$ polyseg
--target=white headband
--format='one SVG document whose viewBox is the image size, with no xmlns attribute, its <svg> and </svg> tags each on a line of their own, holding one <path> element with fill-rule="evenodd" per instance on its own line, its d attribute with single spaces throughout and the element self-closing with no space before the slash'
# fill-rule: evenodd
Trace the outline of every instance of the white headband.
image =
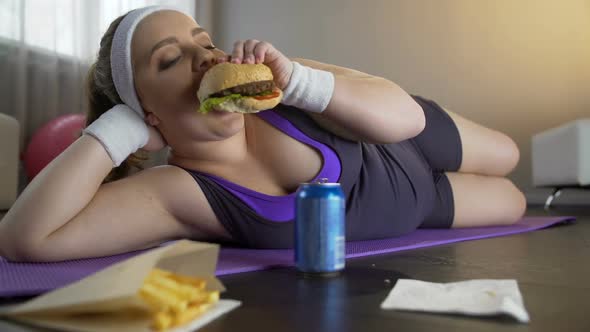
<svg viewBox="0 0 590 332">
<path fill-rule="evenodd" d="M 155 12 L 163 10 L 170 10 L 182 13 L 192 18 L 191 16 L 176 8 L 165 6 L 150 6 L 133 10 L 127 14 L 117 27 L 113 38 L 111 52 L 111 69 L 113 81 L 117 92 L 124 103 L 143 118 L 145 117 L 144 113 L 135 90 L 131 57 L 131 43 L 134 32 L 138 24 L 147 16 Z"/>
</svg>

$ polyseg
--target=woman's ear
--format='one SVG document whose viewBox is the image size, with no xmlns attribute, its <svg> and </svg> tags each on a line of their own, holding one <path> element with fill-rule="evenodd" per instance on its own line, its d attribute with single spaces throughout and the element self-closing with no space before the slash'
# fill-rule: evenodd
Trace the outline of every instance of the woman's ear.
<svg viewBox="0 0 590 332">
<path fill-rule="evenodd" d="M 146 112 L 146 119 L 149 125 L 156 127 L 160 122 L 161 121 L 154 113 L 150 112 Z"/>
</svg>

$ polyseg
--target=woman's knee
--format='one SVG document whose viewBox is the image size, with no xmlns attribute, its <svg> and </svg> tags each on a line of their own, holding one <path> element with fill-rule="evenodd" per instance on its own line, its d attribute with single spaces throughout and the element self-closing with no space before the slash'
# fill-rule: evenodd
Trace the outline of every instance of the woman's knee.
<svg viewBox="0 0 590 332">
<path fill-rule="evenodd" d="M 486 226 L 499 225 L 509 225 L 514 223 L 521 219 L 526 210 L 526 200 L 524 195 L 508 178 L 492 176 L 449 172 L 451 173 L 446 173 L 452 188 L 455 210 L 455 215 L 453 227 Z"/>
<path fill-rule="evenodd" d="M 513 224 L 522 218 L 526 211 L 527 205 L 526 198 L 522 191 L 517 188 L 512 181 L 506 178 L 498 178 L 498 183 L 500 187 L 497 192 L 502 193 L 504 203 L 502 205 L 501 220 L 507 224 Z"/>
<path fill-rule="evenodd" d="M 502 133 L 499 133 L 500 137 L 498 141 L 498 146 L 496 147 L 497 161 L 497 168 L 499 176 L 505 176 L 512 172 L 517 165 L 520 159 L 520 151 L 517 145 L 512 138 Z"/>
<path fill-rule="evenodd" d="M 456 124 L 460 134 L 463 152 L 463 158 L 459 172 L 472 173 L 491 176 L 505 176 L 511 172 L 518 164 L 520 157 L 520 152 L 517 145 L 512 138 L 500 131 L 485 127 L 462 117 L 452 112 L 447 111 Z"/>
</svg>

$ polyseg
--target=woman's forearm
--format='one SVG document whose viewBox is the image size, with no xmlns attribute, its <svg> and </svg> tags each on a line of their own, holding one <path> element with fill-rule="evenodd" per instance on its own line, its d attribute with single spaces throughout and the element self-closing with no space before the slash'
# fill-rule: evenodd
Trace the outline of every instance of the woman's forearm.
<svg viewBox="0 0 590 332">
<path fill-rule="evenodd" d="M 423 130 L 425 123 L 424 113 L 421 108 L 410 95 L 395 83 L 383 78 L 371 75 L 347 68 L 326 64 L 311 60 L 298 58 L 293 60 L 305 66 L 332 72 L 335 78 L 334 91 L 332 98 L 326 109 L 319 116 L 328 120 L 338 127 L 347 131 L 350 135 L 370 143 L 391 143 L 401 141 L 415 136 Z"/>
<path fill-rule="evenodd" d="M 409 95 L 393 82 L 378 77 L 360 78 L 335 75 L 335 87 L 333 96 L 327 109 L 321 114 L 354 135 L 367 142 L 384 144 L 397 142 L 417 136 L 423 129 L 425 124 L 424 114 L 420 106 Z"/>
<path fill-rule="evenodd" d="M 39 173 L 19 197 L 0 223 L 0 247 L 4 247 L 0 251 L 19 248 L 11 241 L 17 239 L 20 245 L 31 246 L 47 237 L 77 215 L 91 200 L 106 176 L 112 168 L 113 163 L 107 152 L 97 140 L 90 136 L 84 135 L 76 141 Z"/>
</svg>

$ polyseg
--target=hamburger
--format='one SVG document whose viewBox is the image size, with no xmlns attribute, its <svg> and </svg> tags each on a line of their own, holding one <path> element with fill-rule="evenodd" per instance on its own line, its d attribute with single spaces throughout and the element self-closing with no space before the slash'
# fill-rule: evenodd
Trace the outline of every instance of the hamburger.
<svg viewBox="0 0 590 332">
<path fill-rule="evenodd" d="M 207 113 L 213 109 L 221 111 L 244 113 L 253 113 L 272 108 L 279 104 L 282 98 L 282 91 L 275 86 L 270 68 L 262 64 L 244 64 L 220 63 L 210 68 L 204 75 L 201 81 L 197 96 L 200 102 L 199 112 L 203 113 Z"/>
</svg>

